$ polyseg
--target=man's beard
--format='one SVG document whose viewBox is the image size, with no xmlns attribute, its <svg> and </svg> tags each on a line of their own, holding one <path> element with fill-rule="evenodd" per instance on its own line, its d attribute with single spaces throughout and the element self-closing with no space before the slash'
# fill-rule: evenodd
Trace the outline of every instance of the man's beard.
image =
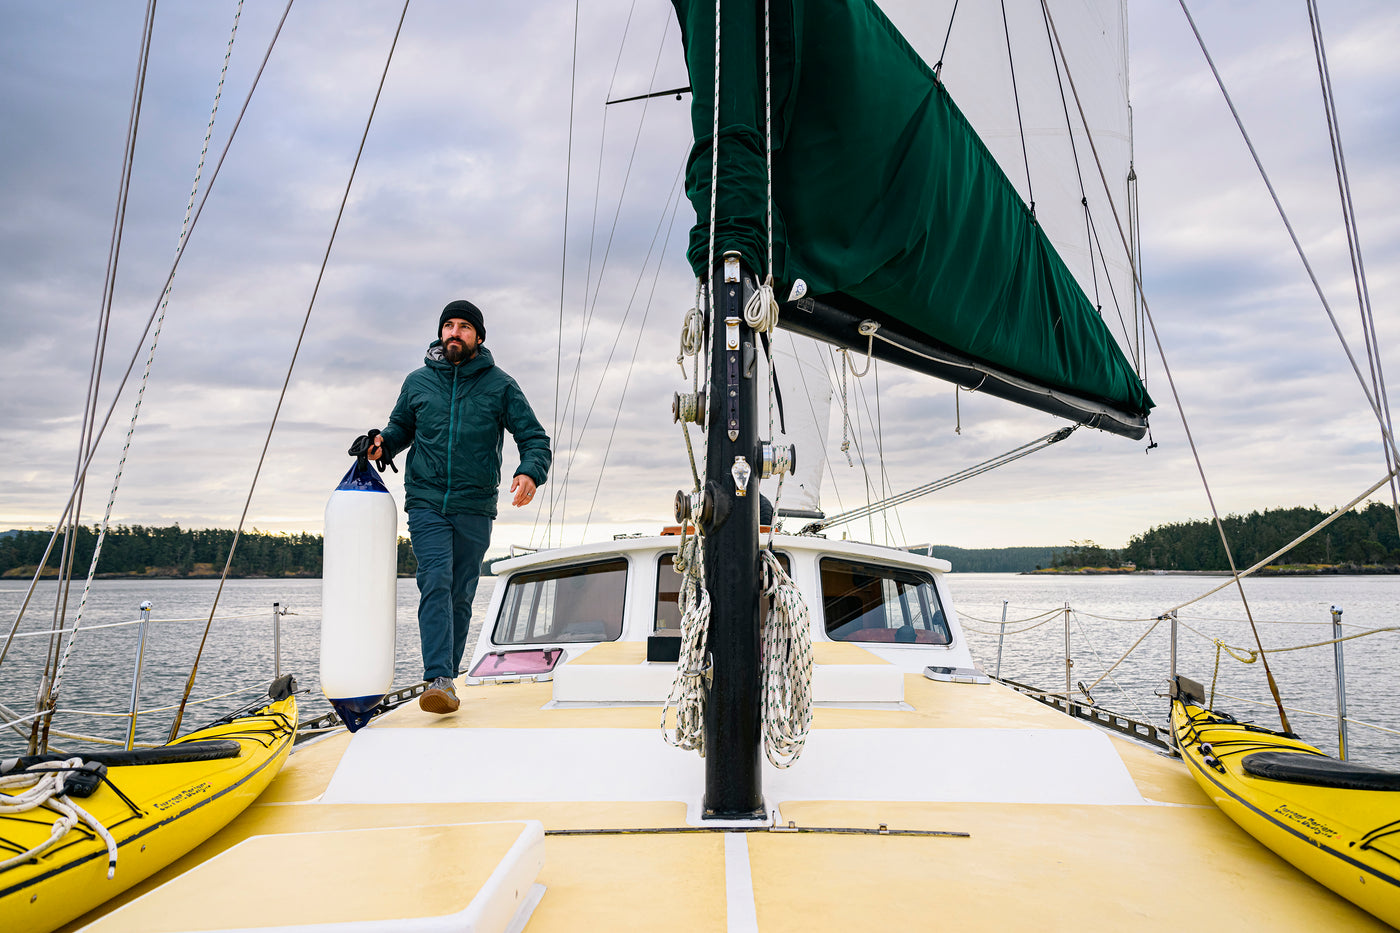
<svg viewBox="0 0 1400 933">
<path fill-rule="evenodd" d="M 455 365 L 467 359 L 474 355 L 461 338 L 450 338 L 443 346 L 444 357 L 450 363 Z"/>
</svg>

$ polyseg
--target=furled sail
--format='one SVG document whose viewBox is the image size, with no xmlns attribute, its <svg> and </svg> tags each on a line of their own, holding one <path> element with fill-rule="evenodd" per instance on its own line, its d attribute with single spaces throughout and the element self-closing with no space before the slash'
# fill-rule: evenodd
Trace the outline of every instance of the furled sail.
<svg viewBox="0 0 1400 933">
<path fill-rule="evenodd" d="M 807 295 L 785 305 L 780 325 L 839 345 L 871 350 L 874 356 L 1117 433 L 1140 438 L 1153 403 L 1099 314 L 1055 250 L 1041 225 L 932 70 L 870 0 L 771 0 L 769 51 L 772 75 L 774 277 L 782 297 L 801 280 Z M 756 271 L 767 268 L 763 5 L 760 0 L 723 0 L 714 257 L 736 249 Z M 699 275 L 710 258 L 710 192 L 715 42 L 714 4 L 676 0 L 693 90 L 693 145 L 686 186 L 698 216 L 687 255 Z"/>
</svg>

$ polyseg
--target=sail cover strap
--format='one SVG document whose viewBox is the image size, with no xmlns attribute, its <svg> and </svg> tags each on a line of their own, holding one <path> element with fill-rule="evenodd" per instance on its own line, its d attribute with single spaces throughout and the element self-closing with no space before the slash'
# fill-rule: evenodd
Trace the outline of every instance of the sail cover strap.
<svg viewBox="0 0 1400 933">
<path fill-rule="evenodd" d="M 714 78 L 715 30 L 712 1 L 675 0 L 693 89 L 693 138 L 686 188 L 698 215 L 687 254 L 697 275 L 705 274 L 711 214 L 711 146 L 718 140 L 718 171 L 713 194 L 716 255 L 736 249 L 761 279 L 770 272 L 780 295 L 800 278 L 819 302 L 915 332 L 935 344 L 1030 383 L 1108 403 L 1133 418 L 1143 418 L 1154 404 L 1104 324 L 1025 204 L 935 75 L 871 0 L 771 0 L 772 127 L 764 126 L 763 15 L 756 0 L 726 0 L 719 38 L 724 64 L 715 120 Z M 772 129 L 773 261 L 767 266 L 765 133 Z"/>
</svg>

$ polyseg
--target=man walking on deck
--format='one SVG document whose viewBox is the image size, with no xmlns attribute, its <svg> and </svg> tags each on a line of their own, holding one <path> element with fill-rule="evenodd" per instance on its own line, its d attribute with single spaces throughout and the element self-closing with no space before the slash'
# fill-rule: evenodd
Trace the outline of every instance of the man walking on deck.
<svg viewBox="0 0 1400 933">
<path fill-rule="evenodd" d="M 482 560 L 489 545 L 501 477 L 504 430 L 511 432 L 521 458 L 510 485 L 514 507 L 528 505 L 546 480 L 551 460 L 550 440 L 515 380 L 495 365 L 490 351 L 483 346 L 487 334 L 481 310 L 467 300 L 449 302 L 440 315 L 437 338 L 429 346 L 424 365 L 407 376 L 387 425 L 373 437 L 368 459 L 376 460 L 409 448 L 404 486 L 410 536 L 418 565 L 419 621 L 424 677 L 431 684 L 420 698 L 421 709 L 438 714 L 454 712 L 459 705 L 453 682 L 463 657 Z"/>
</svg>

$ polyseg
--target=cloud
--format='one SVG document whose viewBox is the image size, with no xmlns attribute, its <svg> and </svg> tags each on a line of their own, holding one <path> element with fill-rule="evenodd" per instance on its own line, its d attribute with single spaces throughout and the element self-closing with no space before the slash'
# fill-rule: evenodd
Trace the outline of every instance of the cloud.
<svg viewBox="0 0 1400 933">
<path fill-rule="evenodd" d="M 574 19 L 551 3 L 519 3 L 464 11 L 454 3 L 412 5 L 319 290 L 248 519 L 267 530 L 319 529 L 325 497 L 346 466 L 349 439 L 385 418 L 404 375 L 420 363 L 439 308 L 453 297 L 470 297 L 485 310 L 492 353 L 520 383 L 557 442 L 556 472 L 540 503 L 554 502 L 553 540 L 650 530 L 670 520 L 671 495 L 690 481 L 684 443 L 669 414 L 670 393 L 688 388 L 674 362 L 681 317 L 695 297 L 683 247 L 693 215 L 683 200 L 672 222 L 673 188 L 690 140 L 688 97 L 603 107 L 604 99 L 687 84 L 673 14 L 665 3 L 636 9 L 619 56 L 626 3 L 592 3 L 578 26 L 579 73 L 573 77 Z M 1222 511 L 1345 501 L 1382 473 L 1375 423 L 1179 11 L 1134 7 L 1131 84 L 1147 295 L 1197 444 Z M 399 11 L 396 5 L 365 2 L 294 8 L 182 261 L 115 513 L 119 521 L 228 526 L 237 520 L 305 316 Z M 0 55 L 0 372 L 9 446 L 21 460 L 0 492 L 0 529 L 52 523 L 68 491 L 102 286 L 140 29 L 140 7 L 109 3 L 72 15 L 61 8 L 7 2 Z M 1047 451 L 902 508 L 890 520 L 894 538 L 971 546 L 1046 544 L 1089 538 L 1111 546 L 1154 524 L 1202 516 L 1208 507 L 1151 340 L 1146 377 L 1157 402 L 1153 448 L 1083 430 Z M 145 363 L 138 337 L 168 274 L 232 14 L 203 4 L 159 9 L 98 408 L 104 413 L 126 362 Z M 1201 26 L 1353 348 L 1365 361 L 1305 19 L 1257 2 L 1198 11 Z M 831 511 L 948 475 L 1056 428 L 1055 420 L 888 367 L 851 385 L 853 468 L 841 452 L 840 397 L 834 402 L 825 486 Z M 1331 66 L 1383 354 L 1400 336 L 1393 300 L 1400 226 L 1392 157 L 1400 137 L 1400 67 L 1392 53 L 1400 16 L 1379 1 L 1324 11 Z M 281 10 L 248 7 L 243 14 L 205 173 L 207 184 Z M 119 458 L 135 384 L 116 408 L 89 483 L 85 520 L 95 520 Z M 503 508 L 495 545 L 540 543 L 549 514 Z M 977 79 L 949 55 L 949 87 Z"/>
</svg>

